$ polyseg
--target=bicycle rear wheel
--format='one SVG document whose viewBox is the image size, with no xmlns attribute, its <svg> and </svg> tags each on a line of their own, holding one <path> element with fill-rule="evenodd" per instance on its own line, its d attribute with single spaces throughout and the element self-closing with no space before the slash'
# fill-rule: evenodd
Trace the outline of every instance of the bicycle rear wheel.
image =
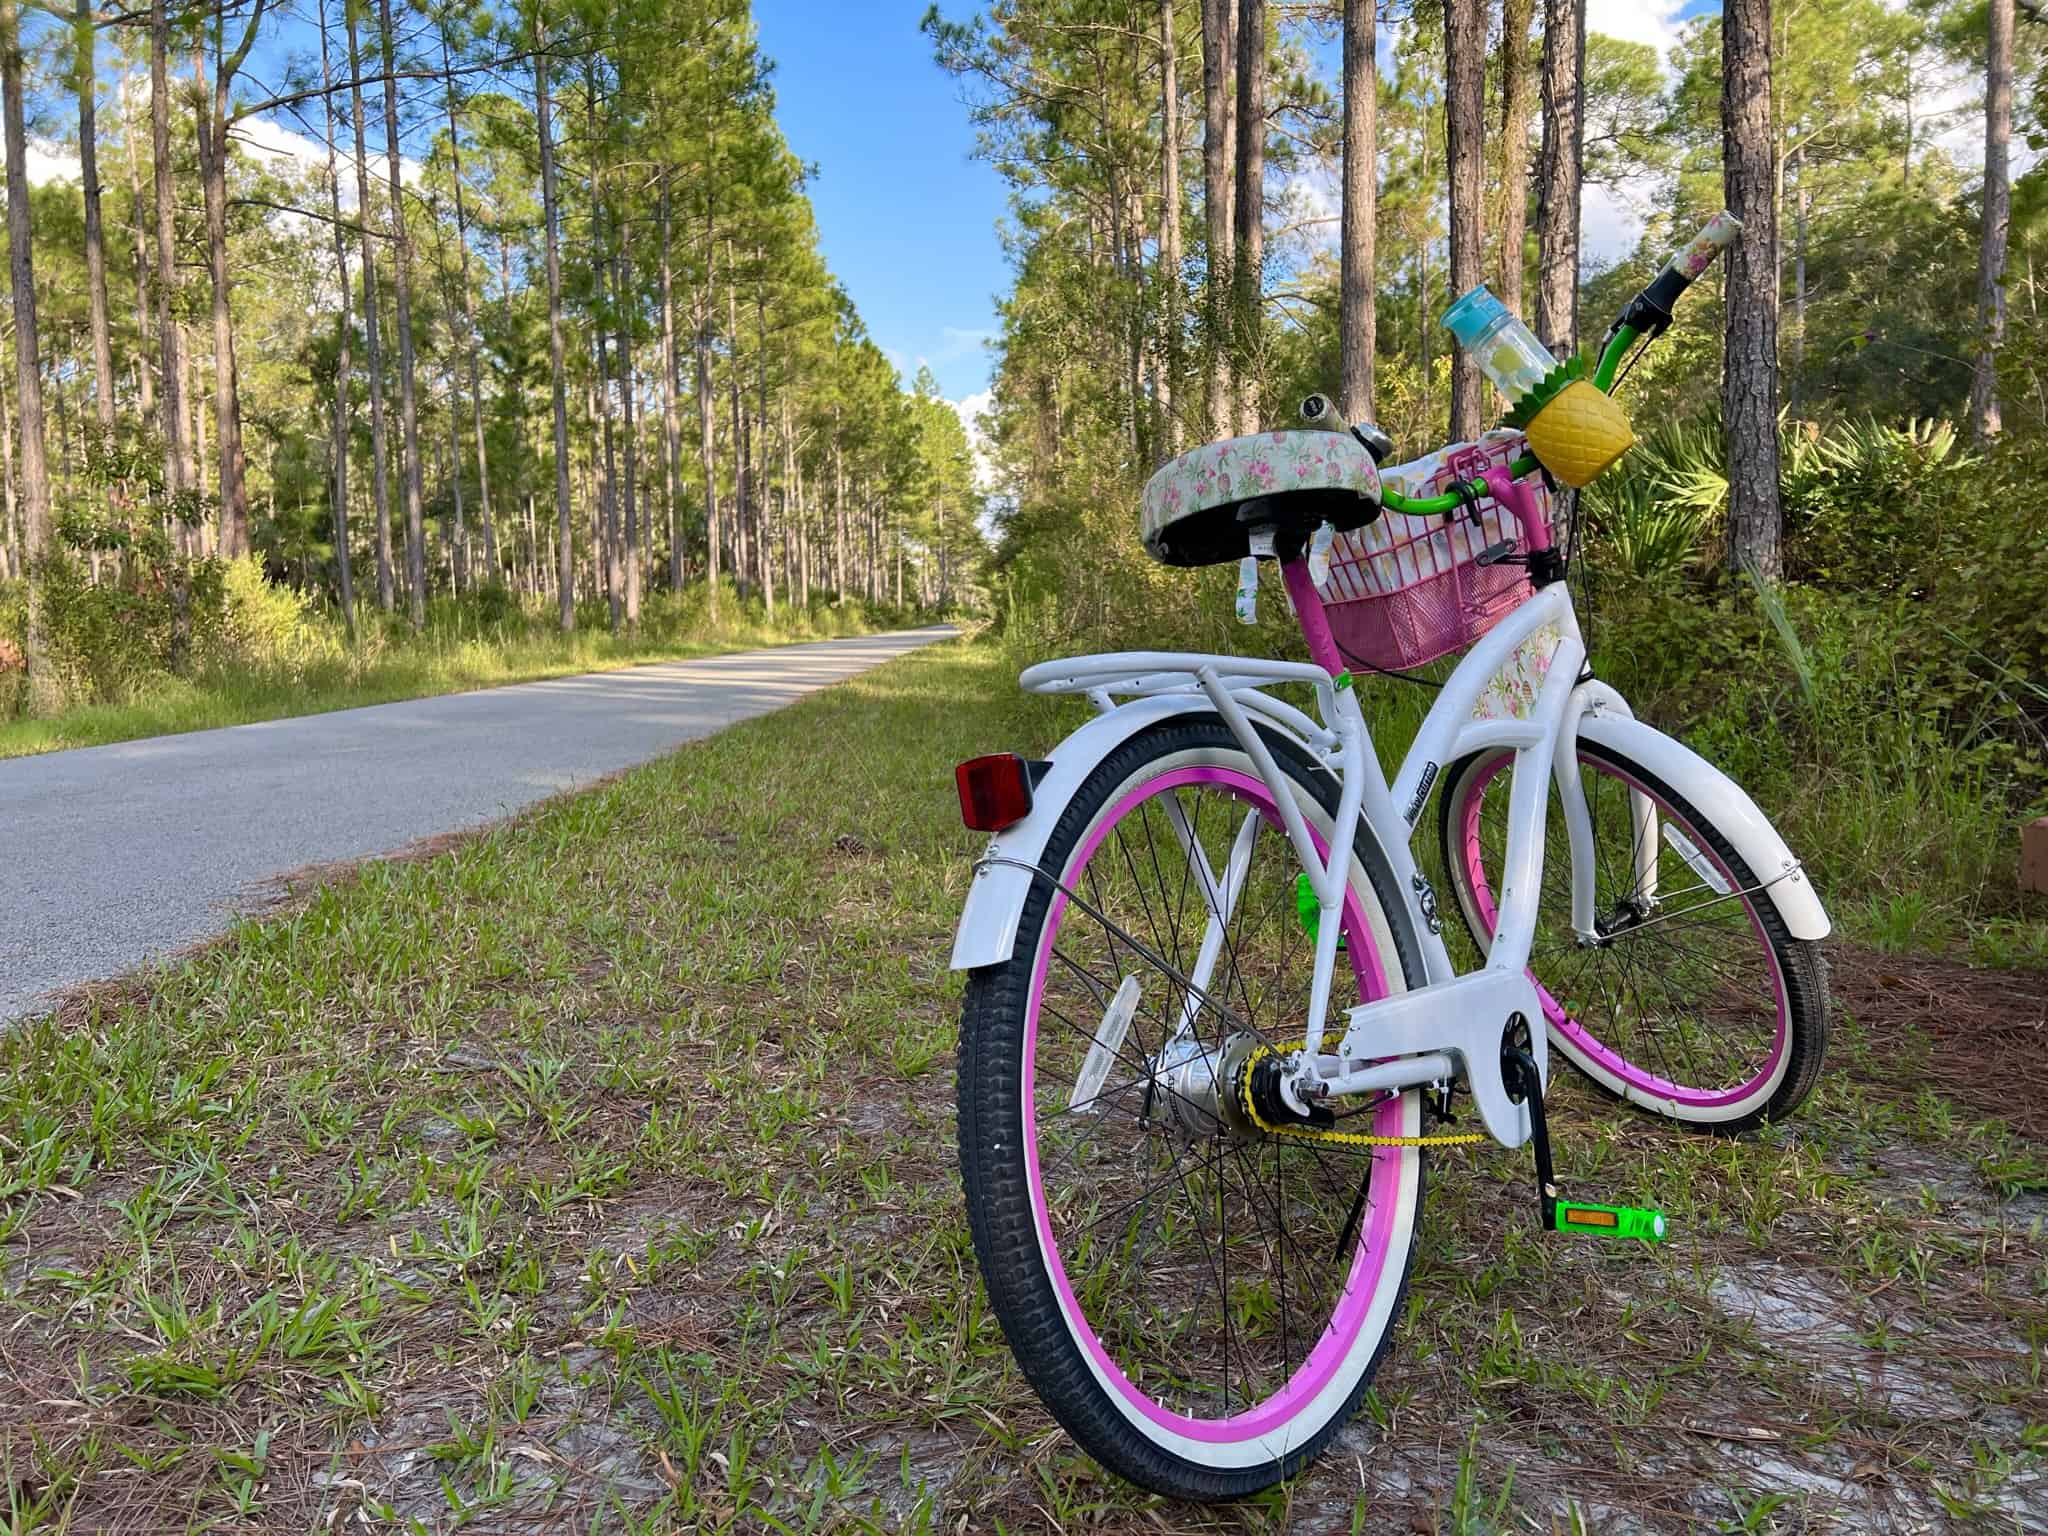
<svg viewBox="0 0 2048 1536">
<path fill-rule="evenodd" d="M 1537 931 L 1530 961 L 1553 1040 L 1574 1066 L 1606 1091 L 1699 1131 L 1734 1134 L 1786 1116 L 1806 1098 L 1821 1069 L 1828 1025 L 1825 963 L 1817 945 L 1794 938 L 1729 839 L 1671 786 L 1616 752 L 1581 739 L 1578 765 L 1593 836 L 1595 934 L 1583 937 L 1571 925 L 1571 856 L 1557 797 L 1551 795 Z M 1512 753 L 1471 754 L 1451 767 L 1441 800 L 1440 828 L 1445 860 L 1468 931 L 1483 951 L 1492 941 L 1506 832 Z"/>
<path fill-rule="evenodd" d="M 1274 1484 L 1315 1453 L 1355 1409 L 1398 1315 L 1422 1200 L 1421 1155 L 1416 1147 L 1338 1146 L 1261 1133 L 1241 1111 L 1250 1055 L 1258 1045 L 1299 1046 L 1306 1026 L 1313 942 L 1296 905 L 1299 865 L 1270 790 L 1220 719 L 1196 715 L 1144 731 L 1104 759 L 1063 812 L 1040 863 L 1058 877 L 1034 885 L 1010 960 L 970 975 L 963 1017 L 959 1082 L 962 1173 L 977 1256 L 1006 1339 L 1043 1402 L 1080 1445 L 1117 1474 L 1160 1493 L 1197 1500 L 1237 1497 Z M 1420 957 L 1377 846 L 1362 828 L 1342 917 L 1338 986 L 1324 1028 L 1341 1027 L 1342 1008 L 1422 981 Z M 1293 742 L 1267 738 L 1317 836 L 1327 837 L 1338 788 Z M 1419 1094 L 1390 1096 L 1339 1122 L 1353 1132 L 1414 1136 L 1422 1127 Z"/>
</svg>

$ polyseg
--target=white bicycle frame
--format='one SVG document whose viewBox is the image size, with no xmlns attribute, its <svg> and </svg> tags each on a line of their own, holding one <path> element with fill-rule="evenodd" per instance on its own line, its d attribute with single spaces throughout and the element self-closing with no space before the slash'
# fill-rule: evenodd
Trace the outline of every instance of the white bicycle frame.
<svg viewBox="0 0 2048 1536">
<path fill-rule="evenodd" d="M 1322 1097 L 1391 1091 L 1463 1079 L 1489 1135 L 1517 1147 L 1531 1135 L 1529 1111 L 1509 1095 L 1500 1065 L 1503 1036 L 1518 1017 L 1527 1027 L 1532 1055 L 1547 1081 L 1547 1038 L 1539 994 L 1527 968 L 1538 921 L 1549 790 L 1556 786 L 1572 859 L 1572 928 L 1589 939 L 1596 935 L 1592 830 L 1576 765 L 1581 733 L 1614 744 L 1682 790 L 1730 835 L 1797 938 L 1826 936 L 1828 919 L 1788 849 L 1740 789 L 1675 741 L 1636 723 L 1619 693 L 1584 674 L 1586 650 L 1565 582 L 1537 591 L 1476 642 L 1444 684 L 1391 785 L 1384 774 L 1354 690 L 1316 665 L 1200 653 L 1120 652 L 1050 661 L 1025 670 L 1019 683 L 1030 692 L 1087 695 L 1102 714 L 1060 746 L 1032 816 L 994 839 L 977 871 L 952 958 L 957 969 L 1007 960 L 1030 881 L 1059 873 L 1037 868 L 1052 821 L 1094 765 L 1137 729 L 1171 715 L 1212 710 L 1224 720 L 1269 789 L 1325 917 L 1340 911 L 1360 826 L 1378 842 L 1399 887 L 1423 961 L 1425 986 L 1351 1008 L 1342 1045 L 1326 1053 L 1312 1023 L 1327 1016 L 1341 922 L 1319 921 L 1303 1046 L 1282 1089 L 1297 1110 Z M 1482 968 L 1459 976 L 1444 945 L 1434 891 L 1416 865 L 1410 842 L 1443 766 L 1476 751 L 1515 753 L 1494 936 Z M 1209 911 L 1209 926 L 1193 969 L 1189 1016 L 1204 997 L 1244 875 L 1250 817 L 1220 879 L 1186 829 L 1175 824 Z M 1325 857 L 1319 854 L 1301 806 L 1257 727 L 1263 724 L 1297 740 L 1335 774 L 1341 791 Z M 1480 695 L 1522 644 L 1549 625 L 1559 635 L 1544 682 L 1526 719 L 1478 716 Z M 1655 902 L 1656 842 L 1653 802 L 1634 793 L 1639 895 Z M 1320 720 L 1263 690 L 1285 682 L 1310 685 Z"/>
</svg>

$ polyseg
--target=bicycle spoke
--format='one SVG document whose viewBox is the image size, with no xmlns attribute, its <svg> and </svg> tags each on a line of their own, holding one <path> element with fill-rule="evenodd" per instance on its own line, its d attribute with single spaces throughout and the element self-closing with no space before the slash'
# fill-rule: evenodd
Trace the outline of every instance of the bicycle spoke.
<svg viewBox="0 0 2048 1536">
<path fill-rule="evenodd" d="M 1238 1035 L 1281 1049 L 1328 1021 L 1307 1019 L 1314 947 L 1296 909 L 1297 856 L 1269 807 L 1244 790 L 1184 782 L 1135 799 L 1066 878 L 1037 998 L 1036 1102 L 1028 1107 L 1043 1198 L 1072 1291 L 1106 1350 L 1133 1384 L 1174 1411 L 1205 1418 L 1240 1414 L 1281 1390 L 1315 1347 L 1342 1303 L 1356 1248 L 1332 1251 L 1352 1210 L 1375 1198 L 1370 1161 L 1377 1151 L 1244 1136 L 1213 1096 L 1236 1090 L 1204 1076 L 1199 1055 L 1161 1054 L 1176 1036 L 1222 1071 L 1223 1050 Z M 1108 1012 L 1135 977 L 1139 999 L 1090 1098 L 1075 1099 Z M 1341 970 L 1332 1009 L 1344 1006 L 1353 983 Z M 1215 963 L 1197 985 L 1204 951 Z"/>
</svg>

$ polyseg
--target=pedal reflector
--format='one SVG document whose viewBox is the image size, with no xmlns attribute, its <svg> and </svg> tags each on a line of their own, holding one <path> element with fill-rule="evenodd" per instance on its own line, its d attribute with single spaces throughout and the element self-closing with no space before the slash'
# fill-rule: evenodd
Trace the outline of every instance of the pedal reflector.
<svg viewBox="0 0 2048 1536">
<path fill-rule="evenodd" d="M 1659 1243 L 1666 1237 L 1666 1222 L 1662 1213 L 1651 1209 L 1594 1205 L 1560 1200 L 1555 1206 L 1555 1230 Z"/>
</svg>

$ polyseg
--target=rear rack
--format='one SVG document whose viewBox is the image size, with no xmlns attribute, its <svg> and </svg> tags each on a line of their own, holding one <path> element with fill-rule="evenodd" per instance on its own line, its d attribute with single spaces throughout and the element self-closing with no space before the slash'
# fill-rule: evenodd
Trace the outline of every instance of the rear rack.
<svg viewBox="0 0 2048 1536">
<path fill-rule="evenodd" d="M 1248 711 L 1264 717 L 1303 739 L 1319 757 L 1334 761 L 1342 751 L 1339 735 L 1326 723 L 1335 719 L 1337 689 L 1349 686 L 1348 676 L 1341 684 L 1322 668 L 1311 664 L 1206 653 L 1131 651 L 1058 659 L 1034 665 L 1019 675 L 1022 689 L 1044 695 L 1083 694 L 1104 714 L 1115 708 L 1117 698 L 1150 697 L 1180 693 L 1225 694 Z M 1261 690 L 1282 683 L 1303 683 L 1314 689 L 1321 720 Z"/>
</svg>

